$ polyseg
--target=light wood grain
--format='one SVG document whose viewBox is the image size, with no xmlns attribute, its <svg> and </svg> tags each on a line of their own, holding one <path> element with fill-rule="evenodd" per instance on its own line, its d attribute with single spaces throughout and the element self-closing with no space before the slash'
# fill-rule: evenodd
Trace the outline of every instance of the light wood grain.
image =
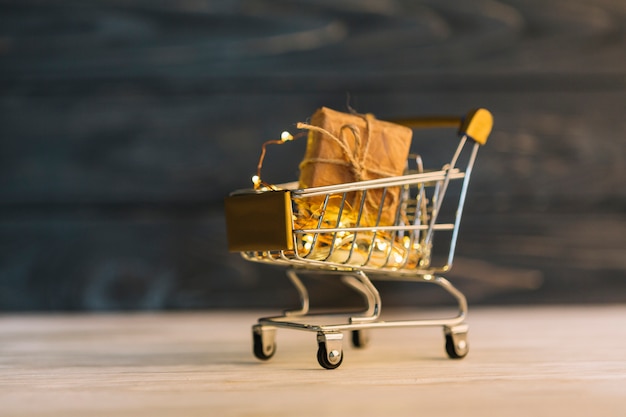
<svg viewBox="0 0 626 417">
<path fill-rule="evenodd" d="M 247 312 L 120 315 L 0 316 L 0 400 L 3 416 L 88 416 L 98 415 L 135 416 L 392 416 L 438 415 L 447 416 L 623 416 L 626 403 L 626 306 L 606 306 L 598 307 L 482 308 L 469 311 L 471 354 L 458 362 L 445 357 L 441 329 L 381 329 L 373 332 L 370 347 L 360 350 L 344 345 L 345 359 L 340 368 L 330 371 L 320 368 L 315 358 L 316 346 L 314 333 L 282 330 L 277 333 L 278 352 L 269 362 L 261 362 L 252 357 L 250 327 L 263 312 Z M 393 312 L 397 316 L 408 316 L 406 312 Z"/>
</svg>

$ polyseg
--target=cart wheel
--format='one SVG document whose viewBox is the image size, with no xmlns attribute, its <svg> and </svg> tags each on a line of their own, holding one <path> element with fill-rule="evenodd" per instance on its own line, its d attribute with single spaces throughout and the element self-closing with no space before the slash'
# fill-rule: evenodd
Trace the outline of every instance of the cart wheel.
<svg viewBox="0 0 626 417">
<path fill-rule="evenodd" d="M 326 343 L 320 341 L 317 354 L 317 358 L 318 362 L 323 368 L 328 369 L 335 369 L 340 366 L 343 360 L 343 351 L 331 350 L 329 353 L 327 349 Z"/>
<path fill-rule="evenodd" d="M 454 359 L 460 359 L 465 357 L 469 351 L 469 347 L 467 341 L 467 332 L 463 333 L 446 333 L 445 336 L 446 342 L 445 347 L 449 358 Z"/>
<path fill-rule="evenodd" d="M 253 350 L 255 357 L 261 360 L 269 360 L 274 355 L 276 350 L 275 335 L 275 329 L 271 328 L 264 328 L 258 324 L 253 327 Z"/>
<path fill-rule="evenodd" d="M 352 343 L 353 347 L 358 348 L 365 348 L 369 343 L 369 335 L 367 331 L 362 329 L 363 330 L 353 330 L 351 334 L 352 338 Z"/>
</svg>

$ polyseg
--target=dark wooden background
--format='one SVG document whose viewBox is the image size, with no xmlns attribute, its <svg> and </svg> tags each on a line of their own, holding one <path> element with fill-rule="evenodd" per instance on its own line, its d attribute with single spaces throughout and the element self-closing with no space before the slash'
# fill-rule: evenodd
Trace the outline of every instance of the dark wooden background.
<svg viewBox="0 0 626 417">
<path fill-rule="evenodd" d="M 232 190 L 247 186 L 255 168 L 261 143 L 309 116 L 319 105 L 344 110 L 347 102 L 361 112 L 371 112 L 382 118 L 421 114 L 462 114 L 476 105 L 489 108 L 495 116 L 495 128 L 487 146 L 481 151 L 470 189 L 457 252 L 457 262 L 449 277 L 476 303 L 626 302 L 626 3 L 622 0 L 445 0 L 414 1 L 410 0 L 235 0 L 225 1 L 112 0 L 74 1 L 0 0 L 0 310 L 82 310 L 280 307 L 297 301 L 282 270 L 248 263 L 226 250 L 222 200 Z M 303 150 L 301 143 L 272 150 L 264 172 L 275 182 L 295 179 Z M 430 289 L 403 284 L 382 284 L 383 297 L 397 303 L 440 303 L 441 295 Z M 320 303 L 341 303 L 352 298 L 334 282 L 322 280 L 313 286 Z"/>
</svg>

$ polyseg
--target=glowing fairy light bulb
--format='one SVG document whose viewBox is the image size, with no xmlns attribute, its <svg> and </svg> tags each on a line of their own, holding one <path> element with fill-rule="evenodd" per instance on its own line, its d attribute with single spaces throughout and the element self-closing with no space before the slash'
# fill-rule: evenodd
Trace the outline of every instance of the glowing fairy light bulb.
<svg viewBox="0 0 626 417">
<path fill-rule="evenodd" d="M 311 250 L 313 241 L 313 236 L 309 235 L 304 235 L 303 237 L 304 245 L 304 249 L 308 252 Z"/>
<path fill-rule="evenodd" d="M 253 177 L 252 175 L 252 183 L 256 186 L 258 186 L 260 184 L 260 180 L 261 181 L 259 176 L 258 175 L 254 175 Z"/>
<path fill-rule="evenodd" d="M 380 251 L 386 251 L 388 246 L 387 242 L 382 241 L 377 239 L 375 243 L 377 248 Z"/>
<path fill-rule="evenodd" d="M 293 140 L 293 136 L 287 131 L 283 131 L 281 135 L 281 141 L 285 142 L 288 141 Z"/>
</svg>

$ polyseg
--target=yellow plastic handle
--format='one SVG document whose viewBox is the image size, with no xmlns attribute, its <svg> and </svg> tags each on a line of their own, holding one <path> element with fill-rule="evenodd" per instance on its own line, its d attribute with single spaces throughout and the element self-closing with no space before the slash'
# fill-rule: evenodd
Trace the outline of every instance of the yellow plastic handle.
<svg viewBox="0 0 626 417">
<path fill-rule="evenodd" d="M 446 116 L 427 116 L 425 117 L 415 117 L 391 120 L 391 122 L 415 129 L 442 128 L 459 127 L 462 119 L 457 116 L 448 117 Z"/>
<path fill-rule="evenodd" d="M 466 135 L 481 145 L 485 144 L 493 126 L 493 116 L 487 109 L 479 108 L 470 111 L 464 118 L 443 116 L 417 117 L 391 120 L 392 122 L 412 128 L 459 128 L 459 135 Z"/>
<path fill-rule="evenodd" d="M 493 126 L 493 116 L 489 111 L 483 108 L 479 108 L 469 112 L 464 119 L 459 129 L 459 135 L 464 134 L 483 146 L 487 141 Z"/>
</svg>

